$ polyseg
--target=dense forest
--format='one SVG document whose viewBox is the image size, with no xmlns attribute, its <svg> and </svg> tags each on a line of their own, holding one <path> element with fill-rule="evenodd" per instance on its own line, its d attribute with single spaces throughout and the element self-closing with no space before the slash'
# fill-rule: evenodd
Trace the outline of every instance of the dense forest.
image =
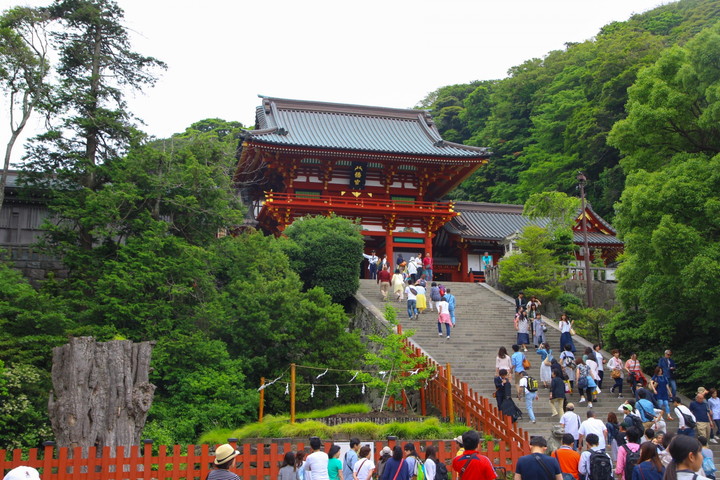
<svg viewBox="0 0 720 480">
<path fill-rule="evenodd" d="M 627 248 L 618 268 L 618 297 L 622 305 L 605 330 L 606 347 L 619 347 L 625 354 L 637 351 L 643 366 L 652 367 L 664 348 L 672 348 L 679 365 L 680 384 L 689 390 L 716 381 L 720 361 L 720 325 L 717 321 L 720 303 L 716 294 L 720 285 L 720 242 L 718 165 L 720 144 L 720 2 L 712 0 L 681 0 L 603 27 L 592 40 L 567 45 L 565 50 L 550 52 L 542 59 L 531 59 L 511 69 L 506 79 L 440 87 L 418 105 L 431 111 L 445 139 L 493 148 L 493 159 L 451 194 L 456 199 L 522 204 L 534 193 L 556 190 L 576 196 L 576 173 L 581 169 L 588 178 L 587 192 L 594 209 L 614 223 Z"/>
<path fill-rule="evenodd" d="M 639 71 L 657 61 L 663 51 L 674 45 L 683 45 L 701 31 L 720 19 L 720 3 L 712 0 L 682 0 L 634 16 L 627 21 L 608 24 L 592 39 L 581 43 L 568 43 L 565 50 L 549 52 L 543 59 L 534 58 L 510 69 L 506 78 L 440 87 L 420 102 L 418 107 L 430 109 L 444 139 L 470 145 L 491 147 L 494 153 L 490 163 L 478 171 L 452 194 L 454 199 L 522 204 L 533 193 L 556 190 L 576 195 L 576 172 L 581 169 L 589 179 L 588 196 L 593 208 L 610 221 L 614 216 L 614 205 L 621 197 L 627 172 L 620 166 L 620 149 L 607 143 L 608 134 L 617 121 L 626 117 L 627 90 L 636 80 Z"/>
<path fill-rule="evenodd" d="M 5 91 L 30 92 L 17 105 L 46 115 L 50 128 L 30 142 L 23 168 L 26 189 L 46 198 L 53 215 L 39 249 L 65 260 L 68 277 L 50 278 L 35 289 L 6 263 L 0 263 L 0 447 L 34 446 L 52 437 L 47 416 L 51 350 L 72 336 L 91 335 L 99 339 L 156 340 L 151 381 L 158 387 L 144 436 L 165 444 L 194 442 L 203 430 L 237 426 L 255 417 L 260 377 L 278 378 L 292 361 L 319 368 L 355 368 L 365 349 L 340 302 L 355 288 L 362 240 L 355 224 L 333 217 L 291 227 L 282 240 L 253 233 L 226 236 L 226 227 L 241 224 L 245 212 L 231 184 L 240 123 L 215 119 L 202 120 L 167 139 L 148 139 L 123 101 L 126 92 L 151 87 L 165 64 L 133 51 L 122 23 L 123 11 L 111 0 L 56 0 L 47 9 L 12 9 L 0 16 L 0 78 Z M 604 27 L 595 38 L 512 68 L 505 79 L 442 87 L 423 100 L 447 140 L 493 148 L 493 160 L 452 193 L 453 198 L 521 204 L 534 193 L 557 190 L 574 195 L 577 169 L 586 172 L 592 206 L 616 225 L 627 246 L 619 270 L 618 295 L 624 307 L 607 326 L 607 345 L 638 351 L 644 366 L 652 366 L 662 348 L 674 349 L 682 387 L 689 389 L 714 378 L 720 362 L 720 332 L 716 312 L 720 311 L 720 172 L 720 53 L 720 1 L 682 0 Z M 63 27 L 46 48 L 25 48 L 35 33 L 54 21 Z M 300 392 L 299 407 L 323 406 L 334 401 L 334 391 Z M 268 397 L 268 412 L 286 410 L 285 397 Z M 344 400 L 357 401 L 361 389 L 346 389 Z M 337 382 L 331 369 L 326 382 Z"/>
</svg>

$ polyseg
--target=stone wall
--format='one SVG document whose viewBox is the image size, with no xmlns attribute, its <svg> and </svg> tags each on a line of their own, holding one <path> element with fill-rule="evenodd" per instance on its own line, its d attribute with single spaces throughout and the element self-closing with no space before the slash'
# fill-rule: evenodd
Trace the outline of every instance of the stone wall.
<svg viewBox="0 0 720 480">
<path fill-rule="evenodd" d="M 67 275 L 67 270 L 61 261 L 56 258 L 42 254 L 27 246 L 0 245 L 0 258 L 4 261 L 11 262 L 13 268 L 21 272 L 33 285 L 37 287 L 39 282 L 51 276 L 64 279 Z"/>
</svg>

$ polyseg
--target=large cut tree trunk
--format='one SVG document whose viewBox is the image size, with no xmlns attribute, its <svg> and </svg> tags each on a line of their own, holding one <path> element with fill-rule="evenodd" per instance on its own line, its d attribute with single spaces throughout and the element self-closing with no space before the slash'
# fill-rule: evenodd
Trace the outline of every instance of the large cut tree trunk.
<svg viewBox="0 0 720 480">
<path fill-rule="evenodd" d="M 53 387 L 49 402 L 49 414 L 57 444 L 62 447 L 125 446 L 137 445 L 153 398 L 155 387 L 148 380 L 153 342 L 134 343 L 130 341 L 114 341 L 100 343 L 91 337 L 71 338 L 68 344 L 53 349 L 52 381 Z"/>
</svg>

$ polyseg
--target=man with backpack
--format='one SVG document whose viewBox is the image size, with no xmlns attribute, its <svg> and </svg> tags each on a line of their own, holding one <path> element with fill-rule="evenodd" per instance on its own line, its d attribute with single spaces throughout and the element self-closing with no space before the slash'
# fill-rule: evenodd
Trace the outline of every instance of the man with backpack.
<svg viewBox="0 0 720 480">
<path fill-rule="evenodd" d="M 458 473 L 461 480 L 496 480 L 496 474 L 492 463 L 488 458 L 477 451 L 478 446 L 480 442 L 480 436 L 478 432 L 474 430 L 466 431 L 462 436 L 463 446 L 464 450 L 462 454 L 455 457 L 452 462 L 452 467 L 454 471 Z"/>
<path fill-rule="evenodd" d="M 692 412 L 687 407 L 683 405 L 681 400 L 678 396 L 673 399 L 675 417 L 678 419 L 679 425 L 677 433 L 693 437 L 695 436 L 696 419 Z"/>
<path fill-rule="evenodd" d="M 641 419 L 643 423 L 643 431 L 648 428 L 651 428 L 654 422 L 653 421 L 655 417 L 654 405 L 651 401 L 647 399 L 647 390 L 643 389 L 638 389 L 637 393 L 638 395 L 638 399 L 635 404 L 636 409 L 640 415 Z"/>
<path fill-rule="evenodd" d="M 613 467 L 611 458 L 605 451 L 605 449 L 599 447 L 599 436 L 593 433 L 586 436 L 587 450 L 581 454 L 579 468 L 578 468 L 581 480 L 613 480 Z"/>
<path fill-rule="evenodd" d="M 349 444 L 350 449 L 346 452 L 344 456 L 343 467 L 343 479 L 353 479 L 353 469 L 355 464 L 358 460 L 358 452 L 360 448 L 360 440 L 357 438 L 351 438 Z"/>
<path fill-rule="evenodd" d="M 532 377 L 527 375 L 526 371 L 521 372 L 522 376 L 519 382 L 519 388 L 524 388 L 525 402 L 528 415 L 532 423 L 536 423 L 536 420 L 533 409 L 533 402 L 537 399 L 538 384 L 537 380 Z"/>
<path fill-rule="evenodd" d="M 622 480 L 631 480 L 634 467 L 639 463 L 640 453 L 640 446 L 639 442 L 643 433 L 634 427 L 629 427 L 626 432 L 626 443 L 618 449 L 617 460 L 617 464 L 615 470 L 616 475 Z"/>
<path fill-rule="evenodd" d="M 541 436 L 533 436 L 530 441 L 530 454 L 519 458 L 516 465 L 514 480 L 562 480 L 562 476 L 559 464 L 556 459 L 545 454 L 547 450 L 547 442 L 545 438 Z"/>
</svg>

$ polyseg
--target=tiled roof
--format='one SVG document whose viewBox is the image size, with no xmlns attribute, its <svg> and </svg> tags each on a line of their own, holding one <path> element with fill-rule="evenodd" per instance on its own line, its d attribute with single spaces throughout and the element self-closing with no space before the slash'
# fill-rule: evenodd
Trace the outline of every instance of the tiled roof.
<svg viewBox="0 0 720 480">
<path fill-rule="evenodd" d="M 245 140 L 282 146 L 414 155 L 449 158 L 461 161 L 476 161 L 490 157 L 490 152 L 487 148 L 473 147 L 444 141 L 428 112 L 424 110 L 398 109 L 262 97 L 262 105 L 257 108 L 255 130 L 244 131 L 243 136 Z"/>
<path fill-rule="evenodd" d="M 522 215 L 523 205 L 518 205 L 466 202 L 455 202 L 455 211 L 460 212 L 460 216 L 454 218 L 443 227 L 449 234 L 455 234 L 467 239 L 499 241 L 516 232 L 520 232 L 526 225 L 532 224 L 544 227 L 550 222 L 547 218 L 541 218 L 532 220 Z M 596 232 L 588 232 L 588 244 L 623 245 L 622 241 L 615 236 Z M 574 231 L 574 243 L 583 243 L 583 237 L 582 232 Z M 595 213 L 596 218 L 613 231 L 605 221 Z"/>
</svg>

